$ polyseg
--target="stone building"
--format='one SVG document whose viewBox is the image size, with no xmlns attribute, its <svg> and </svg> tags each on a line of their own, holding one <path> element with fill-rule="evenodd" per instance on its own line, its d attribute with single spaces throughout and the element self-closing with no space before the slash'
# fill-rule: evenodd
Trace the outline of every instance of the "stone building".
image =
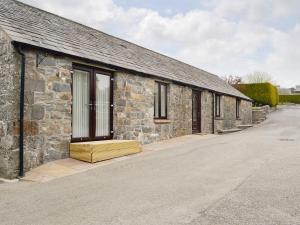
<svg viewBox="0 0 300 225">
<path fill-rule="evenodd" d="M 122 139 L 137 140 L 143 144 L 194 133 L 215 133 L 219 130 L 236 128 L 239 124 L 250 124 L 252 120 L 251 108 L 252 104 L 251 100 L 225 82 L 217 76 L 163 55 L 55 15 L 13 0 L 2 0 L 0 7 L 0 137 L 0 176 L 8 178 L 17 177 L 23 162 L 26 171 L 48 161 L 69 157 L 69 142 L 77 142 L 113 139 Z"/>
</svg>

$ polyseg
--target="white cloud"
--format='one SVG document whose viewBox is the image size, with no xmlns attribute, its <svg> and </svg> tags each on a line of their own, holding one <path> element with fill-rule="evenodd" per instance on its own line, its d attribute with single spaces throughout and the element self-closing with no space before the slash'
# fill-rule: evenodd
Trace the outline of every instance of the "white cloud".
<svg viewBox="0 0 300 225">
<path fill-rule="evenodd" d="M 273 0 L 272 14 L 273 16 L 282 17 L 289 17 L 293 15 L 299 15 L 300 1 L 298 0 L 284 0 L 286 1 L 278 0 Z"/>
<path fill-rule="evenodd" d="M 248 0 L 240 1 L 222 0 L 204 1 L 205 9 L 195 9 L 184 14 L 179 13 L 169 17 L 163 16 L 152 10 L 141 8 L 133 8 L 125 9 L 117 5 L 111 0 L 94 1 L 90 0 L 83 1 L 77 0 L 23 0 L 23 1 L 72 19 L 121 37 L 157 51 L 161 52 L 222 76 L 230 74 L 239 75 L 244 75 L 258 70 L 267 72 L 273 75 L 278 83 L 284 86 L 291 86 L 300 83 L 300 28 L 300 24 L 291 24 L 290 16 L 299 16 L 300 0 L 268 0 L 264 1 L 258 0 Z M 283 24 L 284 29 L 280 30 L 276 27 L 278 19 Z"/>
<path fill-rule="evenodd" d="M 271 74 L 274 74 L 276 80 L 280 82 L 280 83 L 284 83 L 292 85 L 296 83 L 299 84 L 300 82 L 300 41 L 299 43 L 300 37 L 300 32 L 299 25 L 294 25 L 296 26 L 287 33 L 276 31 L 272 37 L 272 44 L 274 47 L 274 51 L 266 58 L 266 62 L 265 66 L 266 70 L 271 71 Z"/>
<path fill-rule="evenodd" d="M 265 21 L 274 18 L 282 18 L 291 16 L 297 14 L 299 15 L 300 1 L 298 0 L 249 0 L 236 1 L 228 0 L 215 0 L 211 5 L 212 10 L 219 15 L 228 17 L 232 16 L 237 15 L 241 16 L 244 20 L 247 20 L 259 22 Z"/>
</svg>

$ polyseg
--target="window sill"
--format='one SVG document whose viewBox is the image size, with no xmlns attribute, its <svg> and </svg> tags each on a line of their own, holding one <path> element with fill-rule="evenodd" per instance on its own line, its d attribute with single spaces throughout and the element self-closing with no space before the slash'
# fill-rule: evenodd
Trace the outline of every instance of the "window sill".
<svg viewBox="0 0 300 225">
<path fill-rule="evenodd" d="M 167 124 L 171 123 L 171 120 L 165 119 L 154 119 L 154 123 L 157 124 Z"/>
</svg>

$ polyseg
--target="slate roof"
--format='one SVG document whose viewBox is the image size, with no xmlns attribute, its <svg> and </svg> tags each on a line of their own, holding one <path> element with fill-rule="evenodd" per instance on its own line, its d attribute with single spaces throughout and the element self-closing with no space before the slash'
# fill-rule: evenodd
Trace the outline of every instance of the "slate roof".
<svg viewBox="0 0 300 225">
<path fill-rule="evenodd" d="M 230 95 L 246 99 L 250 99 L 229 85 L 217 76 L 187 64 L 158 53 L 112 36 L 91 28 L 61 17 L 36 8 L 14 0 L 0 0 L 0 25 L 10 37 L 13 41 L 47 49 L 111 65 L 159 77 L 164 78 Z"/>
</svg>

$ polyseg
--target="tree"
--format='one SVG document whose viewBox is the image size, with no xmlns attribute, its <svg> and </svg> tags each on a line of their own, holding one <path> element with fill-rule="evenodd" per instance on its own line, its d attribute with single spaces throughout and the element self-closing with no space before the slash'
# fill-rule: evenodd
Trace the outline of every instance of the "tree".
<svg viewBox="0 0 300 225">
<path fill-rule="evenodd" d="M 246 75 L 244 79 L 246 83 L 269 83 L 274 84 L 274 82 L 272 76 L 265 72 L 255 71 L 257 72 L 254 72 L 250 74 Z"/>
<path fill-rule="evenodd" d="M 224 76 L 223 78 L 226 82 L 232 86 L 242 83 L 242 78 L 238 76 L 228 75 L 230 76 Z"/>
</svg>

